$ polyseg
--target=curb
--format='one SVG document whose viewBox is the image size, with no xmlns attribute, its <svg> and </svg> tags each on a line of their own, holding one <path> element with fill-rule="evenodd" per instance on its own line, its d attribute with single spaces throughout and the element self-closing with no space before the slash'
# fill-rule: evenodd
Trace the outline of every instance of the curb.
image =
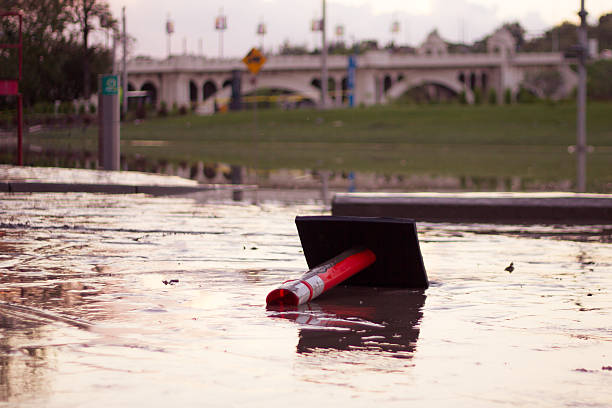
<svg viewBox="0 0 612 408">
<path fill-rule="evenodd" d="M 17 193 L 66 193 L 70 192 L 89 193 L 120 194 L 135 194 L 164 195 L 176 195 L 219 190 L 226 190 L 231 191 L 240 190 L 242 191 L 256 188 L 255 186 L 245 185 L 212 185 L 182 186 L 170 185 L 166 186 L 160 185 L 133 185 L 111 184 L 67 183 L 23 182 L 5 182 L 0 184 L 0 192 Z"/>
<path fill-rule="evenodd" d="M 332 215 L 400 217 L 410 218 L 418 221 L 464 223 L 523 224 L 580 224 L 585 225 L 612 224 L 612 195 L 580 194 L 528 194 L 433 194 L 429 195 L 417 194 L 350 194 L 336 194 L 332 203 Z"/>
</svg>

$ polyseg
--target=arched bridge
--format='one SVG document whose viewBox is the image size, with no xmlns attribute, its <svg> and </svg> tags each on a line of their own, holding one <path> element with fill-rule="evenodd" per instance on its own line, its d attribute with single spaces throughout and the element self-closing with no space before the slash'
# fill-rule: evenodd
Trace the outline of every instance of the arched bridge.
<svg viewBox="0 0 612 408">
<path fill-rule="evenodd" d="M 537 93 L 533 84 L 527 83 L 529 78 L 542 71 L 554 71 L 559 79 L 559 85 L 553 95 L 546 95 L 554 99 L 571 94 L 578 80 L 561 53 L 520 53 L 502 49 L 494 44 L 487 53 L 453 54 L 441 51 L 437 53 L 429 52 L 424 43 L 425 51 L 412 54 L 393 53 L 386 50 L 371 51 L 356 57 L 357 63 L 355 78 L 354 102 L 358 105 L 386 104 L 413 89 L 419 89 L 421 94 L 443 98 L 456 96 L 462 93 L 468 102 L 474 101 L 476 89 L 483 95 L 495 95 L 499 104 L 506 93 L 514 97 L 521 87 Z M 128 81 L 130 90 L 147 90 L 149 102 L 156 106 L 165 101 L 167 106 L 186 106 L 197 103 L 201 112 L 211 111 L 214 104 L 223 104 L 231 95 L 231 79 L 234 71 L 241 72 L 241 93 L 246 95 L 262 88 L 281 90 L 298 95 L 317 104 L 320 98 L 321 59 L 316 55 L 288 56 L 267 56 L 268 60 L 257 76 L 256 84 L 240 59 L 213 59 L 183 55 L 161 60 L 137 58 L 128 62 Z M 346 105 L 348 56 L 328 56 L 329 90 L 330 104 L 336 106 Z"/>
</svg>

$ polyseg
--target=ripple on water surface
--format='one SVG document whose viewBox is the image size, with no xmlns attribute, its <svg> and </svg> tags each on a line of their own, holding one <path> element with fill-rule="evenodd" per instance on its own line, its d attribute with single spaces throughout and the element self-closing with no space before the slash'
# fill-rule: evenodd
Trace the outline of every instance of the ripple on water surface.
<svg viewBox="0 0 612 408">
<path fill-rule="evenodd" d="M 258 206 L 192 199 L 82 194 L 0 194 L 0 365 L 0 403 L 9 406 L 162 406 L 261 406 L 280 399 L 297 406 L 343 404 L 366 407 L 378 402 L 388 405 L 475 406 L 609 406 L 612 402 L 609 386 L 612 376 L 612 320 L 610 227 L 487 226 L 422 223 L 418 225 L 422 253 L 432 285 L 425 291 L 338 287 L 305 306 L 286 310 L 265 308 L 265 294 L 286 279 L 299 277 L 306 268 L 294 223 L 294 216 L 322 213 L 315 205 L 269 203 Z"/>
</svg>

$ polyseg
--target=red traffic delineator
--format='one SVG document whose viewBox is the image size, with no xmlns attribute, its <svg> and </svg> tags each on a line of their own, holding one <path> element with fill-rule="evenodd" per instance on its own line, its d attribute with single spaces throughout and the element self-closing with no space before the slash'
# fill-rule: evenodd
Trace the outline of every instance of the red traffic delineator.
<svg viewBox="0 0 612 408">
<path fill-rule="evenodd" d="M 308 266 L 310 270 L 299 279 L 284 282 L 281 286 L 269 293 L 266 299 L 266 304 L 298 305 L 309 301 L 342 282 L 348 285 L 360 285 L 384 287 L 428 288 L 428 281 L 419 246 L 415 222 L 409 219 L 391 218 L 330 216 L 296 217 L 296 224 Z"/>
</svg>

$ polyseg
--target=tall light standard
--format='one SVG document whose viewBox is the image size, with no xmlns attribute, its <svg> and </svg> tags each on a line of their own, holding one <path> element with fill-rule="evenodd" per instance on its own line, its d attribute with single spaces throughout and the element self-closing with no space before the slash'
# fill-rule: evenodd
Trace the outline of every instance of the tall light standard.
<svg viewBox="0 0 612 408">
<path fill-rule="evenodd" d="M 398 20 L 394 19 L 391 25 L 392 43 L 395 46 L 397 46 L 397 38 L 399 34 L 400 30 L 400 23 Z"/>
<path fill-rule="evenodd" d="M 337 25 L 335 29 L 336 38 L 336 42 L 339 44 L 344 44 L 344 26 L 342 25 Z"/>
<path fill-rule="evenodd" d="M 223 9 L 221 9 L 218 17 L 216 17 L 215 22 L 215 29 L 220 32 L 219 33 L 219 58 L 223 58 L 223 33 L 227 28 L 227 19 L 225 15 L 223 15 Z"/>
<path fill-rule="evenodd" d="M 261 51 L 263 52 L 264 42 L 264 38 L 267 32 L 267 28 L 265 23 L 264 22 L 260 22 L 257 27 L 256 33 L 261 37 L 260 46 Z"/>
<path fill-rule="evenodd" d="M 321 22 L 322 42 L 321 65 L 321 108 L 324 109 L 326 108 L 327 95 L 328 91 L 328 76 L 327 61 L 327 57 L 328 49 L 327 51 L 326 28 L 326 0 L 322 0 L 322 17 Z"/>
<path fill-rule="evenodd" d="M 581 8 L 578 14 L 581 21 L 578 31 L 578 78 L 577 101 L 577 143 L 576 147 L 577 159 L 577 192 L 586 192 L 586 155 L 587 151 L 586 140 L 586 100 L 587 94 L 586 85 L 587 77 L 585 64 L 588 56 L 587 39 L 587 24 L 586 19 L 587 13 L 584 7 L 584 0 L 581 0 Z"/>
<path fill-rule="evenodd" d="M 128 107 L 128 87 L 127 58 L 127 37 L 126 14 L 126 10 L 125 5 L 122 9 L 122 70 L 122 83 L 123 87 L 122 100 L 122 106 L 124 117 L 127 115 Z"/>
<path fill-rule="evenodd" d="M 166 23 L 167 43 L 167 48 L 168 58 L 170 58 L 171 54 L 171 36 L 174 32 L 174 24 L 172 20 L 170 18 L 170 14 L 168 13 L 167 21 Z"/>
</svg>

